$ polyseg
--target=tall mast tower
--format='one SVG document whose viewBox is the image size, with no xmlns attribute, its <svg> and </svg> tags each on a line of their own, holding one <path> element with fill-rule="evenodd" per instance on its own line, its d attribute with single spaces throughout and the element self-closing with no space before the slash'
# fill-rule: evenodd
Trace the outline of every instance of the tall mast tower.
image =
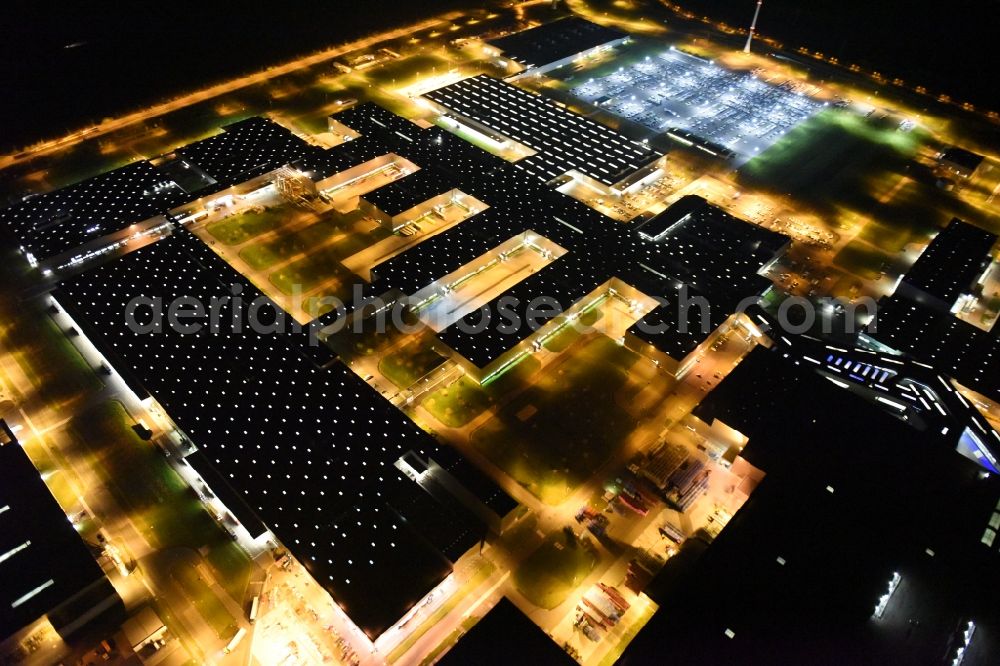
<svg viewBox="0 0 1000 666">
<path fill-rule="evenodd" d="M 751 43 L 755 33 L 757 21 L 762 3 L 762 0 L 757 0 L 752 22 L 750 27 L 748 37 L 743 50 L 746 53 L 750 53 L 751 47 Z"/>
</svg>

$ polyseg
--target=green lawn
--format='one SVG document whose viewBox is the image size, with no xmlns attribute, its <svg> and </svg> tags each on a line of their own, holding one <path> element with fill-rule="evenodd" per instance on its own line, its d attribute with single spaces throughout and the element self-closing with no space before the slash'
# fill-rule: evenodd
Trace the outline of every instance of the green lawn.
<svg viewBox="0 0 1000 666">
<path fill-rule="evenodd" d="M 897 226 L 876 220 L 869 220 L 854 241 L 862 241 L 883 251 L 888 254 L 895 255 L 903 252 L 908 244 L 917 239 L 914 229 L 908 228 L 901 225 Z"/>
<path fill-rule="evenodd" d="M 77 497 L 70 485 L 69 473 L 63 467 L 60 460 L 54 460 L 48 451 L 51 450 L 51 441 L 43 435 L 42 438 L 33 438 L 22 443 L 23 448 L 35 466 L 45 479 L 45 484 L 62 509 L 68 514 L 79 510 Z"/>
<path fill-rule="evenodd" d="M 461 621 L 459 629 L 452 632 L 421 660 L 420 666 L 430 666 L 436 663 L 439 657 L 445 650 L 449 649 L 454 645 L 470 630 L 477 624 L 481 617 L 475 616 L 471 616 Z"/>
<path fill-rule="evenodd" d="M 122 167 L 134 161 L 135 154 L 130 153 L 126 154 L 122 151 L 116 151 L 106 154 L 102 151 L 98 141 L 85 141 L 62 150 L 58 154 L 58 159 L 52 160 L 45 172 L 46 183 L 54 188 L 59 188 L 76 183 L 89 177 Z"/>
<path fill-rule="evenodd" d="M 299 260 L 293 262 L 277 270 L 269 275 L 269 280 L 286 295 L 293 295 L 297 286 L 301 293 L 307 292 L 329 280 L 335 279 L 339 283 L 346 283 L 349 279 L 350 273 L 340 265 L 338 257 L 329 249 L 321 249 Z"/>
<path fill-rule="evenodd" d="M 615 401 L 615 393 L 627 381 L 627 370 L 639 359 L 637 355 L 604 336 L 594 338 L 565 361 L 546 369 L 541 379 L 506 404 L 495 417 L 473 433 L 472 444 L 505 472 L 546 503 L 558 504 L 614 454 L 634 427 L 634 419 Z"/>
<path fill-rule="evenodd" d="M 387 326 L 384 331 L 378 331 L 372 320 L 368 320 L 361 331 L 356 331 L 353 326 L 345 326 L 340 330 L 332 335 L 325 341 L 336 353 L 347 361 L 351 359 L 364 357 L 382 353 L 389 349 L 396 343 L 402 340 L 407 334 L 395 326 Z M 407 310 L 402 313 L 402 321 L 409 326 L 414 326 L 420 321 L 416 315 Z"/>
<path fill-rule="evenodd" d="M 532 355 L 528 355 L 514 365 L 509 367 L 501 374 L 494 377 L 482 389 L 495 398 L 520 389 L 532 380 L 534 376 L 541 368 L 541 362 Z"/>
<path fill-rule="evenodd" d="M 555 334 L 545 340 L 543 344 L 544 348 L 555 353 L 559 353 L 565 350 L 581 337 L 581 333 L 574 325 L 569 325 L 564 327 Z"/>
<path fill-rule="evenodd" d="M 252 267 L 258 270 L 264 270 L 280 262 L 289 260 L 299 254 L 309 252 L 340 234 L 342 238 L 332 244 L 333 251 L 341 260 L 389 234 L 380 226 L 369 232 L 355 232 L 351 228 L 363 214 L 360 210 L 344 214 L 334 211 L 328 211 L 318 220 L 301 229 L 281 235 L 265 242 L 249 246 L 241 251 L 240 256 Z"/>
<path fill-rule="evenodd" d="M 204 524 L 201 528 L 204 532 L 202 538 L 208 539 L 209 547 L 205 557 L 210 566 L 217 575 L 220 584 L 237 603 L 241 603 L 249 583 L 251 565 L 246 552 L 226 534 L 220 534 L 215 524 Z"/>
<path fill-rule="evenodd" d="M 598 558 L 591 546 L 561 531 L 549 536 L 520 566 L 515 573 L 514 580 L 518 590 L 532 603 L 544 609 L 552 609 L 560 605 L 573 590 L 583 582 L 596 565 Z"/>
<path fill-rule="evenodd" d="M 447 387 L 439 389 L 428 396 L 422 404 L 439 421 L 449 427 L 460 427 L 465 426 L 497 402 L 500 397 L 519 390 L 529 383 L 542 366 L 539 360 L 533 356 L 528 356 L 491 381 L 486 387 L 464 375 Z"/>
<path fill-rule="evenodd" d="M 67 336 L 46 313 L 27 304 L 19 314 L 16 326 L 8 326 L 0 342 L 4 348 L 13 354 L 14 358 L 42 396 L 55 403 L 67 402 L 80 397 L 85 392 L 100 390 L 103 384 L 91 366 L 80 354 Z"/>
<path fill-rule="evenodd" d="M 872 182 L 894 172 L 902 172 L 906 163 L 916 152 L 920 140 L 917 135 L 883 127 L 852 112 L 831 109 L 822 112 L 802 123 L 765 151 L 742 167 L 739 177 L 752 186 L 770 189 L 781 194 L 787 194 L 821 207 L 844 206 L 867 209 L 874 203 L 870 191 Z"/>
<path fill-rule="evenodd" d="M 288 208 L 280 207 L 267 209 L 260 212 L 249 211 L 208 225 L 207 230 L 214 238 L 226 245 L 238 245 L 262 234 L 278 229 L 284 222 L 289 213 Z"/>
<path fill-rule="evenodd" d="M 492 397 L 473 380 L 467 376 L 463 376 L 450 385 L 431 394 L 422 404 L 434 417 L 447 426 L 456 428 L 464 426 L 476 418 L 494 403 Z"/>
<path fill-rule="evenodd" d="M 894 258 L 871 244 L 857 240 L 852 241 L 836 254 L 834 264 L 852 275 L 868 280 L 877 280 L 884 265 L 891 265 Z"/>
<path fill-rule="evenodd" d="M 317 113 L 300 115 L 292 120 L 296 125 L 307 133 L 312 134 L 319 134 L 327 132 L 329 128 L 328 121 L 328 113 L 325 111 Z"/>
<path fill-rule="evenodd" d="M 352 274 L 339 263 L 344 259 L 367 247 L 374 242 L 377 236 L 366 232 L 362 233 L 353 232 L 332 243 L 311 251 L 306 256 L 287 265 L 272 273 L 269 278 L 272 283 L 287 295 L 292 295 L 296 283 L 304 293 L 332 278 L 336 278 L 345 287 L 351 282 Z M 333 290 L 333 295 L 340 294 L 339 287 Z"/>
<path fill-rule="evenodd" d="M 195 550 L 208 545 L 207 561 L 214 570 L 220 582 L 237 602 L 241 602 L 249 578 L 251 566 L 249 558 L 210 517 L 193 492 L 173 470 L 152 444 L 142 440 L 131 429 L 132 421 L 120 403 L 108 400 L 73 418 L 69 425 L 69 432 L 84 454 L 96 459 L 99 464 L 95 466 L 119 503 L 128 510 L 135 525 L 154 548 L 187 547 Z"/>
<path fill-rule="evenodd" d="M 228 640 L 235 634 L 238 628 L 238 624 L 222 602 L 212 591 L 208 586 L 209 583 L 202 578 L 193 566 L 184 565 L 174 569 L 171 574 L 180 584 L 184 589 L 186 594 L 193 602 L 198 612 L 222 640 Z"/>
<path fill-rule="evenodd" d="M 302 307 L 305 312 L 315 319 L 331 311 L 337 306 L 324 300 L 324 296 L 312 296 L 306 299 Z"/>
<path fill-rule="evenodd" d="M 891 253 L 901 253 L 907 244 L 915 242 L 921 243 L 929 240 L 930 235 L 956 215 L 973 222 L 979 215 L 965 207 L 949 193 L 940 190 L 932 185 L 910 180 L 899 190 L 888 204 L 877 203 L 870 211 L 875 221 L 867 224 L 860 234 L 862 238 Z"/>
<path fill-rule="evenodd" d="M 401 390 L 409 387 L 422 377 L 441 365 L 446 360 L 419 339 L 407 344 L 382 358 L 379 363 L 379 371 Z"/>
<path fill-rule="evenodd" d="M 265 242 L 254 244 L 245 248 L 240 252 L 240 256 L 252 267 L 257 270 L 264 270 L 280 262 L 285 261 L 301 253 L 306 253 L 332 238 L 338 231 L 335 220 L 327 218 L 318 221 L 291 233 L 284 233 Z"/>
</svg>

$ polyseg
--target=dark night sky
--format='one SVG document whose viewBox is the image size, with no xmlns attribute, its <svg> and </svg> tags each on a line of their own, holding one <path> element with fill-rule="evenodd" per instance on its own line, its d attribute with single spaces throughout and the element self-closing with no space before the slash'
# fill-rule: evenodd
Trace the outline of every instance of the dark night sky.
<svg viewBox="0 0 1000 666">
<path fill-rule="evenodd" d="M 402 25 L 467 3 L 456 0 L 422 0 L 415 2 L 392 0 L 301 0 L 287 3 L 280 0 L 251 0 L 240 2 L 176 0 L 15 0 L 5 2 L 0 24 L 0 144 L 19 143 L 18 138 L 53 134 L 114 113 L 236 75 L 395 25 Z"/>
<path fill-rule="evenodd" d="M 15 145 L 39 136 L 46 136 L 195 87 L 385 27 L 387 16 L 400 24 L 463 4 L 457 0 L 350 0 L 305 0 L 291 3 L 269 0 L 226 3 L 209 0 L 132 0 L 126 3 L 107 0 L 9 0 L 4 7 L 0 45 L 0 145 Z M 942 5 L 934 15 L 926 11 L 927 3 L 899 0 L 765 0 L 759 29 L 793 44 L 807 44 L 848 60 L 859 60 L 878 65 L 886 74 L 898 75 L 986 106 L 1000 109 L 1000 82 L 991 53 L 1000 19 L 1000 0 L 953 0 Z M 684 4 L 735 24 L 748 25 L 754 0 L 679 0 Z"/>
<path fill-rule="evenodd" d="M 844 62 L 857 62 L 879 70 L 887 76 L 898 76 L 936 91 L 950 94 L 955 98 L 1000 110 L 1000 75 L 997 71 L 997 36 L 1000 23 L 1000 0 L 953 0 L 932 3 L 925 0 L 764 0 L 758 24 L 758 31 L 781 40 L 791 47 L 804 46 L 838 57 Z M 749 26 L 756 0 L 674 0 L 683 6 L 738 26 Z"/>
</svg>

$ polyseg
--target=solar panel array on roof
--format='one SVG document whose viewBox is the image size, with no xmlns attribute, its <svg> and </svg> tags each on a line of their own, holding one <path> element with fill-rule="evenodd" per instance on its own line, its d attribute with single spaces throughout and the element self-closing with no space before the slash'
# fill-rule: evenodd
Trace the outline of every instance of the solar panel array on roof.
<svg viewBox="0 0 1000 666">
<path fill-rule="evenodd" d="M 625 38 L 627 34 L 616 29 L 603 26 L 575 17 L 568 17 L 486 42 L 497 48 L 508 58 L 523 65 L 528 69 L 543 66 L 575 55 L 610 42 Z"/>
<path fill-rule="evenodd" d="M 608 186 L 613 185 L 658 158 L 658 154 L 642 144 L 633 141 L 606 126 L 562 108 L 543 97 L 486 75 L 478 75 L 424 94 L 427 98 L 463 117 L 473 120 L 534 150 L 536 154 L 517 162 L 515 166 L 547 182 L 573 169 Z"/>
<path fill-rule="evenodd" d="M 188 336 L 169 329 L 159 334 L 138 334 L 123 325 L 123 314 L 132 297 L 161 298 L 165 304 L 180 296 L 193 297 L 205 305 L 239 291 L 243 318 L 254 300 L 263 299 L 266 325 L 286 316 L 193 235 L 182 229 L 173 236 L 64 282 L 55 295 L 87 332 L 124 362 L 121 372 L 135 375 L 179 426 L 202 450 L 198 453 L 293 552 L 369 635 L 381 634 L 450 570 L 442 552 L 452 557 L 474 544 L 480 536 L 467 519 L 444 507 L 419 513 L 431 523 L 407 523 L 403 508 L 419 501 L 410 495 L 425 492 L 400 474 L 392 464 L 410 449 L 425 458 L 438 452 L 437 444 L 391 404 L 341 363 L 320 367 L 315 356 L 325 348 L 306 349 L 306 334 L 257 333 L 246 323 L 234 329 L 234 300 L 222 304 L 217 334 L 207 328 Z M 152 310 L 139 308 L 137 316 L 145 323 L 152 321 Z M 378 589 L 379 603 L 362 603 Z"/>
<path fill-rule="evenodd" d="M 148 161 L 142 160 L 54 191 L 36 196 L 0 211 L 0 219 L 21 242 L 22 247 L 39 260 L 60 255 L 88 242 L 122 230 L 135 223 L 142 222 L 186 201 L 188 197 L 175 183 L 161 174 Z"/>
</svg>

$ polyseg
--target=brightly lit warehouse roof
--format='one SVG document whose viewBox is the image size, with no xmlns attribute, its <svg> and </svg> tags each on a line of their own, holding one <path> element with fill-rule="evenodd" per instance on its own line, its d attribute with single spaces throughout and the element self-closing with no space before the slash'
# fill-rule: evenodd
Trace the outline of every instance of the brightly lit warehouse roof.
<svg viewBox="0 0 1000 666">
<path fill-rule="evenodd" d="M 536 154 L 516 162 L 518 167 L 547 182 L 570 171 L 576 171 L 608 186 L 614 185 L 660 156 L 644 144 L 633 141 L 613 129 L 565 109 L 544 97 L 489 76 L 481 75 L 465 79 L 423 95 L 461 117 L 470 119 L 531 148 Z"/>
</svg>

